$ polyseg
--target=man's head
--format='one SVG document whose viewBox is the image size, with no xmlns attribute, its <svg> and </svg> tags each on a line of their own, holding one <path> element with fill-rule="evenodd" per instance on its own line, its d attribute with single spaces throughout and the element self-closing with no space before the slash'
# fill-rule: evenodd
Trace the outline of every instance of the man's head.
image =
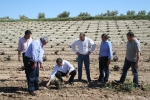
<svg viewBox="0 0 150 100">
<path fill-rule="evenodd" d="M 44 36 L 40 38 L 41 41 L 43 46 L 47 44 L 49 42 L 49 38 L 46 36 Z"/>
<path fill-rule="evenodd" d="M 79 36 L 80 40 L 83 41 L 85 40 L 85 33 L 80 33 Z"/>
<path fill-rule="evenodd" d="M 30 39 L 31 35 L 32 34 L 30 30 L 26 30 L 25 32 L 25 36 L 23 36 L 27 39 Z"/>
<path fill-rule="evenodd" d="M 57 58 L 56 62 L 59 67 L 62 66 L 62 61 L 64 61 L 60 58 Z"/>
<path fill-rule="evenodd" d="M 129 32 L 126 34 L 128 41 L 132 41 L 134 38 L 134 33 L 130 31 L 131 32 Z"/>
<path fill-rule="evenodd" d="M 102 41 L 105 42 L 108 38 L 107 34 L 102 34 L 101 37 Z"/>
</svg>

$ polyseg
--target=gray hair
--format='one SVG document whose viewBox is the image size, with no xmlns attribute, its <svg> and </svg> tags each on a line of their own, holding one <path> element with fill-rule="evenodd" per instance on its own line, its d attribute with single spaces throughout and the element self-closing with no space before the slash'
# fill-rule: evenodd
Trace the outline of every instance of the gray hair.
<svg viewBox="0 0 150 100">
<path fill-rule="evenodd" d="M 48 36 L 42 36 L 40 39 L 40 40 L 45 42 L 48 43 L 49 41 L 49 40 Z"/>
<path fill-rule="evenodd" d="M 85 33 L 82 32 L 78 35 L 81 36 L 85 36 Z"/>
</svg>

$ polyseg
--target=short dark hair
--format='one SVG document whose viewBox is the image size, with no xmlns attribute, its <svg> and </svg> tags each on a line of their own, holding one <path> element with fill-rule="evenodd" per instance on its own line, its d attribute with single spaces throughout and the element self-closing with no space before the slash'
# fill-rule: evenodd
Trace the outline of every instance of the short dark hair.
<svg viewBox="0 0 150 100">
<path fill-rule="evenodd" d="M 78 35 L 81 36 L 85 36 L 85 33 L 82 32 Z"/>
<path fill-rule="evenodd" d="M 26 30 L 25 33 L 25 35 L 32 34 L 30 30 Z"/>
<path fill-rule="evenodd" d="M 129 31 L 126 35 L 130 37 L 134 37 L 134 33 L 130 31 L 130 33 Z"/>
<path fill-rule="evenodd" d="M 103 37 L 106 39 L 108 39 L 108 35 L 104 33 L 104 34 L 101 35 L 101 39 Z"/>
<path fill-rule="evenodd" d="M 63 60 L 61 58 L 57 58 L 56 63 L 62 63 Z"/>
</svg>

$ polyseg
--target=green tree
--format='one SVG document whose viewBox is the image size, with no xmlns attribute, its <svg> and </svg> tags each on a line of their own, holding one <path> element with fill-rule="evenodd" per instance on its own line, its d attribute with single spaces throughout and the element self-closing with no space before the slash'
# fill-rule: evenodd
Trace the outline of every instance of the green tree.
<svg viewBox="0 0 150 100">
<path fill-rule="evenodd" d="M 139 15 L 145 16 L 146 15 L 146 11 L 144 10 L 142 10 L 138 12 L 138 16 Z"/>
<path fill-rule="evenodd" d="M 128 9 L 127 14 L 129 16 L 134 16 L 135 15 L 135 11 L 129 11 Z"/>
<path fill-rule="evenodd" d="M 106 15 L 109 16 L 117 16 L 118 12 L 117 10 L 111 11 L 107 10 Z"/>
<path fill-rule="evenodd" d="M 3 17 L 2 19 L 10 19 L 9 16 L 5 16 L 7 17 Z"/>
<path fill-rule="evenodd" d="M 44 19 L 45 17 L 45 13 L 39 13 L 38 15 L 38 19 Z"/>
<path fill-rule="evenodd" d="M 148 12 L 147 16 L 150 16 L 150 12 Z"/>
<path fill-rule="evenodd" d="M 92 16 L 87 12 L 82 12 L 77 16 L 80 17 L 85 17 L 86 16 L 87 17 Z"/>
<path fill-rule="evenodd" d="M 124 14 L 120 14 L 120 16 L 126 16 Z"/>
<path fill-rule="evenodd" d="M 56 16 L 59 18 L 65 18 L 69 17 L 70 13 L 70 12 L 65 11 Z"/>
<path fill-rule="evenodd" d="M 25 20 L 30 19 L 24 15 L 21 15 L 19 16 L 20 20 Z"/>
</svg>

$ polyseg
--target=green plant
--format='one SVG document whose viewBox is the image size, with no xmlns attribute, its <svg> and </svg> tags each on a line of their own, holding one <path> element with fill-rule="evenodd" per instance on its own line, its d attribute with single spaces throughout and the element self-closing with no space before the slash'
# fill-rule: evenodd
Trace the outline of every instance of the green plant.
<svg viewBox="0 0 150 100">
<path fill-rule="evenodd" d="M 8 47 L 13 48 L 13 46 L 11 45 Z"/>
<path fill-rule="evenodd" d="M 114 65 L 113 70 L 115 71 L 119 71 L 120 69 L 121 68 L 117 65 Z"/>
<path fill-rule="evenodd" d="M 114 62 L 118 61 L 118 57 L 116 56 L 114 56 L 113 59 Z"/>
<path fill-rule="evenodd" d="M 3 43 L 3 40 L 0 40 L 0 43 Z"/>
<path fill-rule="evenodd" d="M 147 45 L 149 43 L 145 42 L 144 45 Z"/>
<path fill-rule="evenodd" d="M 43 61 L 47 61 L 47 57 L 46 55 L 43 57 Z"/>
<path fill-rule="evenodd" d="M 10 61 L 11 60 L 11 56 L 9 55 L 6 57 L 4 57 L 6 61 Z"/>
<path fill-rule="evenodd" d="M 5 53 L 3 50 L 0 54 L 0 55 L 4 55 Z"/>
<path fill-rule="evenodd" d="M 58 55 L 58 51 L 59 52 L 57 49 L 54 53 L 56 54 L 54 55 Z"/>
<path fill-rule="evenodd" d="M 62 50 L 63 51 L 66 49 L 63 47 Z"/>
</svg>

